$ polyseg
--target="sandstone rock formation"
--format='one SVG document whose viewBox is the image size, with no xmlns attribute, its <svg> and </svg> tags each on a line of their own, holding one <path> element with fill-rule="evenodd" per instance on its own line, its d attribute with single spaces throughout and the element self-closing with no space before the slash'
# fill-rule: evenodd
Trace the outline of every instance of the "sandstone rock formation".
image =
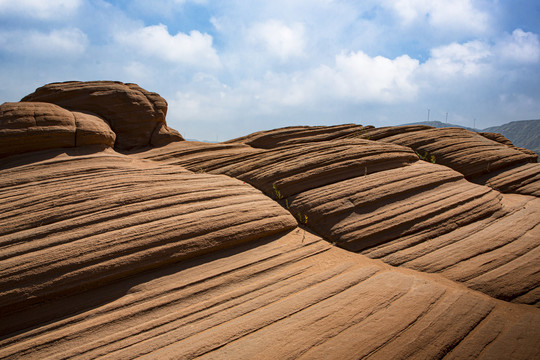
<svg viewBox="0 0 540 360">
<path fill-rule="evenodd" d="M 71 112 L 53 104 L 36 102 L 27 103 L 5 103 L 0 106 L 0 157 L 32 151 L 56 148 L 64 148 L 89 145 L 102 145 L 112 147 L 115 141 L 115 134 L 104 120 L 95 115 L 79 112 Z"/>
<path fill-rule="evenodd" d="M 250 183 L 278 201 L 303 223 L 329 241 L 343 248 L 377 258 L 395 266 L 403 266 L 428 272 L 438 272 L 453 280 L 463 282 L 473 288 L 502 299 L 540 305 L 540 263 L 533 261 L 539 256 L 540 234 L 540 217 L 533 216 L 540 211 L 540 198 L 505 195 L 488 187 L 469 182 L 459 173 L 447 167 L 419 160 L 411 149 L 387 143 L 352 138 L 348 139 L 302 143 L 277 147 L 273 149 L 257 149 L 237 144 L 211 144 L 182 142 L 136 154 L 137 156 L 172 165 L 181 165 L 191 170 L 228 175 Z M 286 129 L 293 142 L 291 129 Z"/>
<path fill-rule="evenodd" d="M 54 83 L 38 88 L 35 92 L 24 97 L 21 101 L 26 102 L 46 102 L 55 104 L 72 111 L 90 112 L 98 115 L 107 121 L 112 129 L 116 134 L 116 148 L 122 150 L 151 145 L 159 146 L 169 142 L 183 140 L 181 136 L 177 131 L 166 126 L 165 118 L 167 110 L 167 102 L 162 97 L 155 93 L 146 91 L 135 84 L 125 84 L 120 82 L 106 81 L 80 82 L 75 80 L 74 82 Z"/>
<path fill-rule="evenodd" d="M 131 84 L 94 82 L 50 84 L 16 104 L 3 104 L 1 116 L 0 205 L 0 358 L 233 358 L 385 359 L 394 358 L 473 358 L 528 359 L 540 357 L 540 171 L 534 157 L 495 136 L 421 126 L 378 128 L 350 124 L 331 127 L 292 127 L 256 133 L 221 144 L 182 141 L 165 126 L 166 103 L 160 97 Z M 121 154 L 115 150 L 149 146 Z"/>
</svg>

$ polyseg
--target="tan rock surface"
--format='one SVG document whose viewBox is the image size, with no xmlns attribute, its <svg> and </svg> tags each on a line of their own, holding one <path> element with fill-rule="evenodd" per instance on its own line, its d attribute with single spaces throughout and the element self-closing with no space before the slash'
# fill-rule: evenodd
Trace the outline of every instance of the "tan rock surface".
<svg viewBox="0 0 540 360">
<path fill-rule="evenodd" d="M 183 139 L 177 131 L 166 126 L 165 118 L 167 110 L 167 102 L 156 93 L 150 92 L 134 84 L 109 81 L 93 81 L 87 82 L 73 81 L 61 83 L 52 83 L 39 88 L 35 92 L 24 97 L 21 101 L 42 102 L 53 103 L 71 111 L 90 112 L 98 115 L 108 121 L 112 129 L 116 134 L 116 148 L 123 150 L 138 147 L 152 145 L 158 146 L 171 141 L 179 141 Z M 167 134 L 167 136 L 160 136 L 156 134 Z"/>
<path fill-rule="evenodd" d="M 540 193 L 540 181 L 529 181 L 531 177 L 535 179 L 540 178 L 540 166 L 537 162 L 537 155 L 533 152 L 513 146 L 508 140 L 504 140 L 499 136 L 482 135 L 460 128 L 444 128 L 438 129 L 420 126 L 405 126 L 401 127 L 382 128 L 370 130 L 370 134 L 374 140 L 394 143 L 409 147 L 423 156 L 434 156 L 436 163 L 447 166 L 461 173 L 469 180 L 480 184 L 495 185 L 498 190 L 506 192 L 514 192 L 526 195 L 535 195 Z M 513 170 L 522 167 L 526 172 Z M 491 177 L 497 177 L 497 181 L 491 182 Z M 526 188 L 524 182 L 531 183 Z"/>
<path fill-rule="evenodd" d="M 65 302 L 79 304 L 77 313 L 0 341 L 0 357 L 49 358 L 93 358 L 102 357 L 122 359 L 140 357 L 155 359 L 177 358 L 262 359 L 291 358 L 324 359 L 356 359 L 366 357 L 377 359 L 402 358 L 472 358 L 529 359 L 539 355 L 540 314 L 538 309 L 497 301 L 436 276 L 427 276 L 417 272 L 399 270 L 335 247 L 302 229 L 296 229 L 286 234 L 261 239 L 220 252 L 203 256 L 132 277 L 78 296 L 46 303 L 40 310 L 54 311 Z"/>
<path fill-rule="evenodd" d="M 179 358 L 238 359 L 269 358 L 350 359 L 437 358 L 540 359 L 540 209 L 538 169 L 525 152 L 472 133 L 451 131 L 441 133 L 424 126 L 376 128 L 351 125 L 328 127 L 294 127 L 257 133 L 227 143 L 171 142 L 177 138 L 161 121 L 148 121 L 141 115 L 160 108 L 159 98 L 149 94 L 139 105 L 141 126 L 130 124 L 122 100 L 115 111 L 113 104 L 132 90 L 146 95 L 131 84 L 51 84 L 42 94 L 84 105 L 88 97 L 99 100 L 104 109 L 62 109 L 55 105 L 29 102 L 19 105 L 29 114 L 16 117 L 0 116 L 7 141 L 24 144 L 15 134 L 22 129 L 33 136 L 35 123 L 44 124 L 34 139 L 49 133 L 58 138 L 69 135 L 71 150 L 55 139 L 45 147 L 32 147 L 6 153 L 0 163 L 0 358 Z M 139 142 L 148 122 L 157 124 L 148 134 L 146 145 L 165 145 L 122 155 L 96 140 L 114 138 L 99 112 L 109 111 L 125 122 L 124 145 Z M 420 160 L 415 152 L 425 150 L 440 153 L 444 161 L 436 164 Z M 460 156 L 467 147 L 474 166 L 462 165 Z M 494 158 L 498 164 L 484 173 L 485 160 Z M 45 116 L 30 114 L 31 107 L 42 109 Z"/>
<path fill-rule="evenodd" d="M 72 156 L 60 153 L 50 159 L 7 168 L 0 172 L 0 244 L 1 248 L 0 277 L 0 315 L 5 315 L 51 298 L 103 285 L 119 278 L 211 251 L 287 230 L 297 226 L 294 218 L 277 204 L 250 186 L 229 177 L 204 174 L 195 174 L 180 167 L 172 167 L 133 160 L 110 151 L 86 155 Z M 1 326 L 10 326 L 6 321 Z"/>
<path fill-rule="evenodd" d="M 528 155 L 537 156 L 537 155 L 534 151 L 527 149 L 519 147 L 514 146 L 512 142 L 507 138 L 501 134 L 497 133 L 485 132 L 480 132 L 479 134 L 489 139 L 500 143 L 523 152 Z"/>
<path fill-rule="evenodd" d="M 419 270 L 429 272 L 442 272 L 437 263 L 444 259 L 448 268 L 455 268 L 454 272 L 443 272 L 448 278 L 459 281 L 495 297 L 518 302 L 540 305 L 540 262 L 530 261 L 535 258 L 540 239 L 536 230 L 540 227 L 539 206 L 539 199 L 525 196 L 514 202 L 512 195 L 504 195 L 490 188 L 469 182 L 459 173 L 445 166 L 422 161 L 408 148 L 382 142 L 354 138 L 326 141 L 306 142 L 306 128 L 294 128 L 301 131 L 300 141 L 295 144 L 266 149 L 257 149 L 241 144 L 211 144 L 187 142 L 175 143 L 135 155 L 164 163 L 184 166 L 190 170 L 229 175 L 250 183 L 281 203 L 302 223 L 330 242 L 349 250 L 363 253 L 374 258 L 380 258 L 391 264 L 420 269 L 404 255 L 416 250 L 426 264 Z M 473 242 L 477 249 L 467 248 L 459 257 L 451 249 Z M 274 143 L 276 130 L 266 136 L 262 133 L 257 134 L 257 139 L 264 138 L 266 144 Z M 481 259 L 499 258 L 488 266 L 481 266 Z M 517 229 L 512 224 L 519 218 L 524 224 Z M 293 128 L 287 128 L 291 141 L 295 139 Z M 467 277 L 457 276 L 461 271 L 469 273 Z M 443 241 L 441 245 L 433 246 L 433 241 Z M 493 234 L 497 234 L 499 241 L 493 242 Z M 513 282 L 512 290 L 505 285 Z M 497 288 L 504 286 L 506 290 L 502 292 Z M 489 232 L 483 228 L 490 224 Z M 314 130 L 319 136 L 320 127 Z M 512 249 L 511 254 L 501 255 Z M 491 278 L 488 274 L 500 274 Z"/>
<path fill-rule="evenodd" d="M 499 134 L 487 133 L 476 133 L 460 128 L 450 128 L 438 129 L 424 125 L 411 125 L 379 128 L 350 124 L 336 126 L 292 127 L 259 132 L 226 142 L 229 143 L 243 143 L 258 148 L 268 149 L 291 144 L 309 143 L 348 138 L 390 142 L 408 147 L 427 160 L 449 167 L 461 173 L 469 180 L 482 185 L 495 186 L 496 190 L 537 196 L 540 191 L 540 184 L 537 180 L 540 176 L 540 164 L 536 163 L 537 155 L 532 151 L 514 146 L 510 141 Z M 493 176 L 496 180 L 490 181 Z"/>
<path fill-rule="evenodd" d="M 115 135 L 105 121 L 95 115 L 77 112 L 71 112 L 54 104 L 34 102 L 24 103 L 5 103 L 0 106 L 0 157 L 27 152 L 49 149 L 101 144 L 107 146 L 114 146 Z"/>
</svg>

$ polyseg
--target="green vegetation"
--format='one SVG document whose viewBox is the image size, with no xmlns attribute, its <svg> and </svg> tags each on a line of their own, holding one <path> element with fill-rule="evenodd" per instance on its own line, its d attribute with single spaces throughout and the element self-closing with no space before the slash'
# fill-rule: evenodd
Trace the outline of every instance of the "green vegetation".
<svg viewBox="0 0 540 360">
<path fill-rule="evenodd" d="M 302 224 L 306 225 L 308 222 L 308 218 L 307 214 L 304 214 L 298 211 L 297 216 L 296 216 L 300 224 Z M 272 185 L 274 192 L 275 197 L 278 201 L 283 200 L 283 196 L 282 194 L 275 183 Z M 291 209 L 288 198 L 287 200 L 286 198 L 284 202 L 286 209 L 290 211 L 291 213 Z"/>
<path fill-rule="evenodd" d="M 432 153 L 430 156 L 429 152 L 425 151 L 423 156 L 419 152 L 415 151 L 416 155 L 422 160 L 436 164 L 436 158 Z"/>
<path fill-rule="evenodd" d="M 284 199 L 283 198 L 283 197 L 281 193 L 278 189 L 275 183 L 271 186 L 273 186 L 274 192 L 277 199 L 278 200 Z"/>
<path fill-rule="evenodd" d="M 368 129 L 364 128 L 361 130 L 356 132 L 356 137 L 360 138 L 361 139 L 370 140 L 371 137 L 369 133 L 368 134 Z"/>
</svg>

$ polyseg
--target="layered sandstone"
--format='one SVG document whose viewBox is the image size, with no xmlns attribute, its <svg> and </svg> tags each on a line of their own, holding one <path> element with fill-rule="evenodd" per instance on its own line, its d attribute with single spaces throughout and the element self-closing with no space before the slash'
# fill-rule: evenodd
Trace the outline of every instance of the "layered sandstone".
<svg viewBox="0 0 540 360">
<path fill-rule="evenodd" d="M 115 82 L 72 82 L 45 85 L 20 103 L 2 104 L 0 180 L 0 358 L 235 358 L 384 359 L 395 358 L 471 358 L 530 359 L 540 356 L 540 231 L 540 171 L 534 157 L 496 136 L 418 126 L 376 128 L 351 124 L 328 127 L 292 127 L 260 132 L 220 144 L 183 141 L 165 123 L 166 101 L 134 85 Z"/>
<path fill-rule="evenodd" d="M 24 97 L 21 102 L 42 102 L 53 103 L 71 111 L 90 112 L 99 116 L 106 120 L 116 135 L 115 147 L 122 150 L 151 145 L 160 146 L 169 142 L 184 140 L 177 131 L 166 126 L 165 118 L 167 110 L 167 102 L 156 93 L 150 92 L 134 84 L 109 81 L 95 81 L 89 82 L 71 81 L 73 82 L 53 83 L 38 88 L 35 92 Z"/>
<path fill-rule="evenodd" d="M 103 145 L 109 147 L 114 146 L 116 136 L 109 126 L 103 119 L 91 114 L 79 112 L 72 112 L 53 104 L 36 102 L 26 103 L 5 103 L 0 106 L 0 157 L 27 152 L 49 149 L 93 145 Z"/>
<path fill-rule="evenodd" d="M 447 167 L 420 160 L 410 148 L 382 142 L 352 138 L 302 142 L 307 138 L 302 134 L 300 142 L 292 136 L 290 127 L 286 131 L 296 144 L 280 146 L 270 149 L 257 149 L 241 144 L 211 144 L 187 142 L 177 143 L 134 155 L 170 165 L 181 165 L 193 171 L 223 174 L 240 179 L 260 189 L 290 211 L 299 221 L 330 242 L 351 251 L 361 252 L 373 258 L 379 258 L 392 265 L 408 267 L 428 272 L 441 272 L 450 279 L 462 282 L 489 295 L 507 300 L 536 304 L 540 301 L 540 263 L 531 260 L 538 258 L 540 218 L 532 216 L 540 211 L 540 199 L 528 196 L 505 195 L 491 188 L 468 182 L 462 174 Z M 414 258 L 422 258 L 423 267 L 418 266 Z M 321 129 L 317 128 L 314 135 L 318 137 Z M 270 135 L 264 134 L 268 145 Z M 327 128 L 325 134 L 329 134 L 332 128 Z"/>
</svg>

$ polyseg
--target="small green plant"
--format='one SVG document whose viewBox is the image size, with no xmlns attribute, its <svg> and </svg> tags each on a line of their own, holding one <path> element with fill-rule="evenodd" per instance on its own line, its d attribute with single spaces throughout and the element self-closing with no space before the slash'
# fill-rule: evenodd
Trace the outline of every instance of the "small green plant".
<svg viewBox="0 0 540 360">
<path fill-rule="evenodd" d="M 419 152 L 415 151 L 416 155 L 422 160 L 436 164 L 436 157 L 432 154 L 430 155 L 428 151 L 425 151 L 423 156 Z"/>
<path fill-rule="evenodd" d="M 297 218 L 300 224 L 302 224 L 306 225 L 308 222 L 308 217 L 307 215 L 300 212 L 297 213 Z M 282 200 L 283 196 L 275 183 L 271 186 L 273 187 L 275 196 L 277 200 Z M 291 208 L 288 199 L 285 199 L 285 206 L 287 210 L 291 211 Z"/>
<path fill-rule="evenodd" d="M 363 139 L 370 140 L 370 134 L 369 134 L 367 129 L 365 128 L 363 128 L 363 129 L 356 132 L 356 137 Z"/>
<path fill-rule="evenodd" d="M 283 199 L 283 197 L 281 193 L 278 189 L 275 183 L 271 186 L 273 186 L 274 192 L 277 199 L 279 200 Z"/>
<path fill-rule="evenodd" d="M 306 225 L 308 222 L 308 216 L 305 214 L 300 213 L 302 212 L 298 212 L 297 215 L 298 219 L 300 223 Z"/>
</svg>

